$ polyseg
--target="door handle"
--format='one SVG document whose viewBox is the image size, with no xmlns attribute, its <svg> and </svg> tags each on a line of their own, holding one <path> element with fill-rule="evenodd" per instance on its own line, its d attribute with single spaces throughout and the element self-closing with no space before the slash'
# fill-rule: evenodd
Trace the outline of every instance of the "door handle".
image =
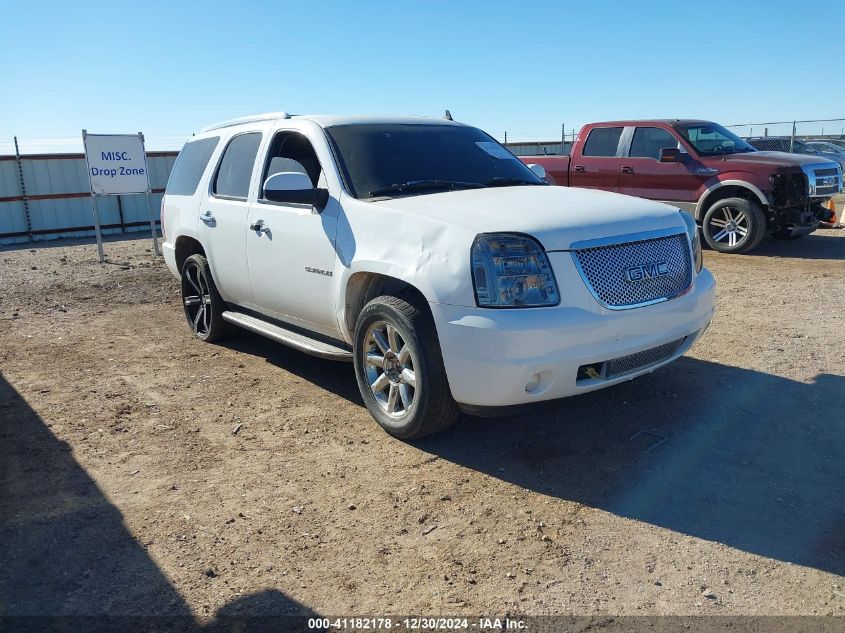
<svg viewBox="0 0 845 633">
<path fill-rule="evenodd" d="M 270 232 L 270 227 L 265 224 L 263 220 L 258 220 L 254 223 L 249 225 L 249 229 L 256 232 L 263 234 Z"/>
<path fill-rule="evenodd" d="M 578 173 L 582 173 L 586 170 L 585 169 L 583 165 L 574 165 L 573 167 L 573 171 Z"/>
<path fill-rule="evenodd" d="M 622 166 L 619 171 L 623 174 L 632 174 L 634 171 L 632 166 Z"/>
<path fill-rule="evenodd" d="M 214 223 L 215 219 L 213 215 L 210 211 L 206 211 L 198 217 L 205 223 L 209 225 Z"/>
</svg>

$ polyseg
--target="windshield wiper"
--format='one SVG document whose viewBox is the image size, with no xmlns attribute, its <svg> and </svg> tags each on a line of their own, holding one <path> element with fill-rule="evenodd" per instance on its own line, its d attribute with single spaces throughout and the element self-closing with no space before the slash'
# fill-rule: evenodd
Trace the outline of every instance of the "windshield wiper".
<svg viewBox="0 0 845 633">
<path fill-rule="evenodd" d="M 368 192 L 370 197 L 377 197 L 393 193 L 402 193 L 408 191 L 412 191 L 426 189 L 440 189 L 451 190 L 460 188 L 463 189 L 482 188 L 487 185 L 475 182 L 454 181 L 438 179 L 431 179 L 427 180 L 413 180 L 400 184 L 394 184 Z"/>
<path fill-rule="evenodd" d="M 484 185 L 490 187 L 505 186 L 528 185 L 543 185 L 548 183 L 538 182 L 516 177 L 495 177 L 485 181 Z"/>
</svg>

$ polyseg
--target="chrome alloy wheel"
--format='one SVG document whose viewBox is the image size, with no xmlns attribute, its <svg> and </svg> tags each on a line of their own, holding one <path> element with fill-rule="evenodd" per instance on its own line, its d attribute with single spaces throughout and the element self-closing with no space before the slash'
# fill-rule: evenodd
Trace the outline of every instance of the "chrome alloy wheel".
<svg viewBox="0 0 845 633">
<path fill-rule="evenodd" d="M 714 242 L 726 242 L 728 246 L 733 247 L 737 245 L 746 239 L 750 231 L 749 220 L 748 216 L 742 211 L 731 207 L 724 207 L 710 219 L 708 226 L 708 230 Z"/>
<path fill-rule="evenodd" d="M 195 262 L 189 262 L 183 271 L 182 282 L 182 295 L 186 317 L 195 335 L 202 338 L 208 335 L 212 319 L 211 295 L 209 288 L 209 283 L 200 267 Z"/>
<path fill-rule="evenodd" d="M 398 418 L 407 415 L 414 407 L 417 388 L 415 370 L 416 362 L 410 347 L 395 327 L 385 321 L 377 321 L 368 328 L 362 348 L 363 362 L 368 383 L 376 400 L 384 411 L 391 417 Z"/>
</svg>

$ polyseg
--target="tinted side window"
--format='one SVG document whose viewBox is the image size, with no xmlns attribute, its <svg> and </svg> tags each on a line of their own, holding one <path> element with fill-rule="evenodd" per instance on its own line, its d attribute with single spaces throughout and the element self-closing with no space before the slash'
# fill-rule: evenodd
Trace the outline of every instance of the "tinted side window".
<svg viewBox="0 0 845 633">
<path fill-rule="evenodd" d="M 616 156 L 619 140 L 623 130 L 623 127 L 614 127 L 610 128 L 596 128 L 591 131 L 585 143 L 583 153 L 584 156 L 599 156 L 612 157 Z"/>
<path fill-rule="evenodd" d="M 186 143 L 179 154 L 170 174 L 166 188 L 165 195 L 193 195 L 205 170 L 209 160 L 219 141 L 219 137 L 210 137 Z"/>
<path fill-rule="evenodd" d="M 661 128 L 647 127 L 637 127 L 633 136 L 629 157 L 644 157 L 659 160 L 660 150 L 666 148 L 678 148 L 678 141 L 669 132 Z"/>
<path fill-rule="evenodd" d="M 236 136 L 230 141 L 223 154 L 212 187 L 212 191 L 215 195 L 242 199 L 246 199 L 257 153 L 261 138 L 261 133 L 247 133 Z"/>
</svg>

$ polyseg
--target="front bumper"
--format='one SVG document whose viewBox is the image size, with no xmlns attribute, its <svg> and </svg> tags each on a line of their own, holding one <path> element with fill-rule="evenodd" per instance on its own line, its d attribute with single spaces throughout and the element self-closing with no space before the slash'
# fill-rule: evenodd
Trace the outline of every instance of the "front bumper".
<svg viewBox="0 0 845 633">
<path fill-rule="evenodd" d="M 684 295 L 659 304 L 629 310 L 613 311 L 601 307 L 590 295 L 579 276 L 566 275 L 558 278 L 572 281 L 560 288 L 564 305 L 549 308 L 489 309 L 430 303 L 438 332 L 445 367 L 453 397 L 458 403 L 472 407 L 504 407 L 565 397 L 606 387 L 631 379 L 671 362 L 690 348 L 707 327 L 714 313 L 715 283 L 711 273 L 705 269 L 695 278 L 692 288 Z M 614 378 L 578 379 L 579 367 L 600 363 L 660 346 L 679 339 L 685 339 L 672 355 L 658 362 Z M 568 253 L 552 253 L 556 270 L 570 260 Z"/>
</svg>

